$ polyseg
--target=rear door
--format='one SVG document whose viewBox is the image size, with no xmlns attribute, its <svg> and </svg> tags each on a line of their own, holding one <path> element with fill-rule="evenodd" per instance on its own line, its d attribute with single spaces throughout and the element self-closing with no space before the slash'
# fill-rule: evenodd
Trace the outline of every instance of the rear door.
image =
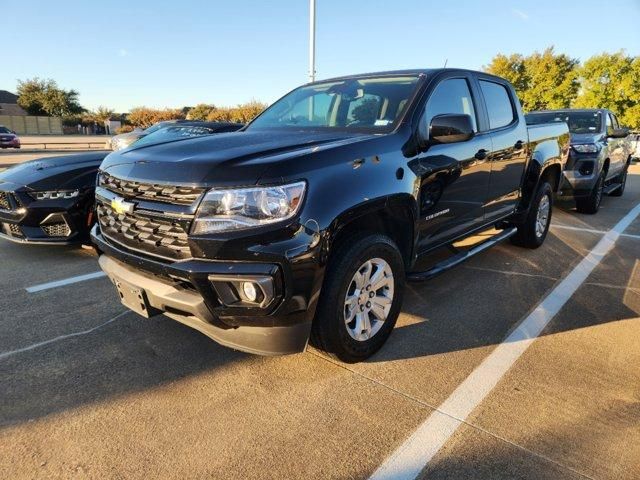
<svg viewBox="0 0 640 480">
<path fill-rule="evenodd" d="M 528 136 L 525 122 L 520 120 L 522 116 L 515 93 L 508 83 L 489 76 L 478 75 L 478 88 L 482 93 L 485 109 L 485 123 L 486 133 L 490 135 L 492 146 L 492 152 L 489 157 L 490 175 L 485 212 L 486 221 L 490 221 L 506 216 L 515 210 L 520 197 L 522 180 L 527 162 Z"/>
<path fill-rule="evenodd" d="M 607 130 L 607 139 L 610 164 L 607 179 L 610 179 L 618 175 L 623 170 L 626 160 L 626 148 L 627 138 L 614 138 L 609 136 L 613 130 L 621 128 L 620 127 L 616 116 L 610 112 L 606 113 L 607 118 L 606 122 Z"/>
<path fill-rule="evenodd" d="M 458 143 L 431 145 L 426 152 L 421 154 L 419 160 L 425 174 L 422 179 L 420 191 L 420 251 L 429 247 L 460 235 L 484 221 L 484 206 L 488 186 L 490 169 L 487 160 L 491 147 L 491 142 L 488 135 L 479 134 L 467 141 Z M 429 125 L 434 116 L 445 114 L 466 114 L 471 116 L 474 126 L 474 131 L 478 131 L 478 116 L 477 99 L 474 95 L 471 85 L 472 79 L 468 74 L 452 74 L 439 80 L 428 96 L 420 121 Z"/>
</svg>

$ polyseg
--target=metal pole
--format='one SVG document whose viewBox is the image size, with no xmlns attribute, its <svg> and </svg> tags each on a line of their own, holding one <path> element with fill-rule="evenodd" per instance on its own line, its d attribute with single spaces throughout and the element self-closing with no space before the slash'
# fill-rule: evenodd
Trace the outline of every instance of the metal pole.
<svg viewBox="0 0 640 480">
<path fill-rule="evenodd" d="M 315 79 L 315 37 L 316 19 L 315 21 L 316 13 L 316 0 L 310 0 L 309 5 L 310 10 L 309 23 L 309 60 L 310 64 L 309 75 L 309 81 L 314 83 Z"/>
</svg>

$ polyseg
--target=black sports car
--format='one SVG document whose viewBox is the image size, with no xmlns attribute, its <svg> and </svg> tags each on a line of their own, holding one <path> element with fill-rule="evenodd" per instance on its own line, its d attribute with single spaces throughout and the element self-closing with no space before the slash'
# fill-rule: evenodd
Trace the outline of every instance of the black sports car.
<svg viewBox="0 0 640 480">
<path fill-rule="evenodd" d="M 102 161 L 110 152 L 102 151 L 63 156 L 43 158 L 22 163 L 0 173 L 0 237 L 20 243 L 65 244 L 88 241 L 88 234 L 94 222 L 94 196 L 97 171 Z M 152 143 L 163 143 L 191 137 L 238 130 L 243 124 L 236 124 L 194 121 L 172 125 L 150 134 L 127 148 L 131 150 Z"/>
<path fill-rule="evenodd" d="M 47 243 L 69 243 L 86 240 L 89 229 L 93 222 L 93 211 L 95 180 L 99 165 L 109 152 L 102 151 L 57 157 L 51 157 L 25 162 L 0 173 L 0 236 L 16 242 Z"/>
</svg>

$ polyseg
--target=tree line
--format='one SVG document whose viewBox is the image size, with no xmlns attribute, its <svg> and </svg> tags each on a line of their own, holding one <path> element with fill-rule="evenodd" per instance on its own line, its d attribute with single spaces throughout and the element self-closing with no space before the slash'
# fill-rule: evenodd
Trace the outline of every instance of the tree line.
<svg viewBox="0 0 640 480">
<path fill-rule="evenodd" d="M 508 79 L 514 86 L 525 111 L 566 108 L 607 108 L 615 112 L 623 124 L 634 129 L 640 129 L 640 57 L 629 56 L 623 51 L 595 55 L 582 62 L 565 54 L 557 53 L 553 46 L 527 56 L 520 54 L 496 54 L 484 70 Z M 232 107 L 220 107 L 210 104 L 200 104 L 180 109 L 156 109 L 144 107 L 133 108 L 129 114 L 119 114 L 106 107 L 100 107 L 94 111 L 88 111 L 79 104 L 77 91 L 61 89 L 54 80 L 35 78 L 18 82 L 18 102 L 30 115 L 43 115 L 60 116 L 66 125 L 75 126 L 79 124 L 86 125 L 111 119 L 123 121 L 123 130 L 129 130 L 135 127 L 145 128 L 159 121 L 177 119 L 185 119 L 247 123 L 268 106 L 255 100 Z"/>
<path fill-rule="evenodd" d="M 494 57 L 489 65 L 484 67 L 485 71 L 506 78 L 513 84 L 526 112 L 536 110 L 570 108 L 607 108 L 613 111 L 624 125 L 636 129 L 640 129 L 640 57 L 629 56 L 623 51 L 595 55 L 582 62 L 565 54 L 556 53 L 553 47 L 526 56 L 519 54 L 505 55 L 499 54 Z"/>
</svg>

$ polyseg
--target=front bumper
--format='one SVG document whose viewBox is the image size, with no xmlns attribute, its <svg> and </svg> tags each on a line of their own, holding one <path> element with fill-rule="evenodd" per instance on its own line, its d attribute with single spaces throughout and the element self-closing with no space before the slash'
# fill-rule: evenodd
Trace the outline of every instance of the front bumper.
<svg viewBox="0 0 640 480">
<path fill-rule="evenodd" d="M 317 285 L 318 268 L 292 268 L 288 263 L 268 262 L 227 261 L 192 259 L 168 263 L 132 252 L 105 239 L 96 226 L 91 233 L 91 238 L 96 247 L 103 252 L 99 261 L 101 267 L 115 285 L 122 283 L 136 287 L 144 291 L 151 316 L 160 313 L 195 329 L 223 345 L 246 352 L 265 355 L 275 355 L 296 353 L 304 351 L 308 342 L 317 295 L 313 294 L 312 285 Z M 258 305 L 248 305 L 242 302 L 230 303 L 226 300 L 224 289 L 225 284 L 259 278 L 269 280 L 273 288 L 271 301 Z"/>
<path fill-rule="evenodd" d="M 598 180 L 599 172 L 597 170 L 588 175 L 584 175 L 577 171 L 568 170 L 563 172 L 563 177 L 560 189 L 560 198 L 565 199 L 576 198 L 580 198 L 589 196 L 595 187 Z"/>
<path fill-rule="evenodd" d="M 8 209 L 0 209 L 0 238 L 19 243 L 69 245 L 87 240 L 88 231 L 87 202 L 92 194 L 88 193 L 81 197 L 63 200 L 35 201 L 23 191 L 1 192 L 10 205 Z"/>
</svg>

